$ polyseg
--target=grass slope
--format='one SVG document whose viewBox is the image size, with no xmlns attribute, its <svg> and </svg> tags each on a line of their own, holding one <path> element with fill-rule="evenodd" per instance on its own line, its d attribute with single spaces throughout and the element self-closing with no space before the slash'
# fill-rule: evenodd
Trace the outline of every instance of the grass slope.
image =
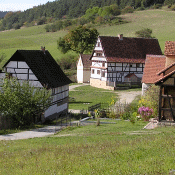
<svg viewBox="0 0 175 175">
<path fill-rule="evenodd" d="M 144 11 L 137 11 L 132 14 L 119 15 L 122 17 L 131 22 L 126 24 L 110 26 L 109 25 L 96 27 L 101 35 L 117 36 L 119 34 L 123 33 L 127 37 L 135 37 L 135 32 L 145 27 L 153 29 L 153 34 L 159 41 L 162 51 L 164 51 L 164 47 L 165 41 L 170 40 L 175 40 L 175 17 L 174 19 L 175 11 L 157 10 L 146 10 Z M 40 49 L 40 46 L 44 46 L 48 49 L 55 59 L 59 59 L 62 55 L 63 56 L 57 48 L 57 39 L 65 35 L 68 31 L 60 31 L 53 33 L 46 33 L 44 28 L 45 25 L 40 26 L 35 26 L 18 30 L 14 30 L 10 31 L 0 32 L 0 53 L 4 52 L 7 56 L 8 60 L 17 49 Z"/>
<path fill-rule="evenodd" d="M 136 174 L 147 174 L 151 175 L 160 174 L 169 174 L 170 170 L 175 168 L 174 167 L 175 160 L 174 159 L 175 154 L 174 150 L 175 142 L 175 132 L 173 127 L 159 128 L 152 130 L 142 130 L 143 126 L 147 124 L 143 122 L 137 122 L 134 126 L 130 122 L 122 121 L 117 121 L 116 124 L 102 124 L 98 127 L 94 125 L 79 127 L 69 127 L 64 130 L 54 137 L 37 138 L 33 139 L 12 141 L 0 141 L 0 174 L 32 174 L 52 174 L 73 174 L 77 175 L 84 174 L 108 175 L 125 174 L 129 175 Z"/>
</svg>

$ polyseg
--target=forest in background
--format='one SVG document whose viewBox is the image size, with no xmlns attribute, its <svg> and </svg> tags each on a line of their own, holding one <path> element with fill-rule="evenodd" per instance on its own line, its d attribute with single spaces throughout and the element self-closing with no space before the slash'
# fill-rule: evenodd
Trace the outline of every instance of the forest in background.
<svg viewBox="0 0 175 175">
<path fill-rule="evenodd" d="M 114 4 L 117 5 L 120 10 L 121 10 L 127 7 L 131 7 L 134 9 L 139 9 L 143 10 L 143 9 L 152 7 L 153 5 L 153 8 L 159 8 L 163 5 L 167 5 L 172 6 L 175 2 L 175 0 L 85 0 L 87 1 L 81 0 L 59 0 L 52 2 L 48 2 L 44 5 L 40 5 L 31 9 L 29 9 L 23 12 L 20 11 L 16 12 L 8 12 L 0 22 L 0 30 L 8 30 L 14 28 L 14 29 L 18 29 L 23 26 L 26 26 L 39 25 L 47 23 L 51 23 L 55 20 L 64 19 L 62 20 L 68 19 L 77 18 L 82 16 L 85 15 L 86 11 L 91 8 L 96 7 L 101 7 L 109 6 Z"/>
</svg>

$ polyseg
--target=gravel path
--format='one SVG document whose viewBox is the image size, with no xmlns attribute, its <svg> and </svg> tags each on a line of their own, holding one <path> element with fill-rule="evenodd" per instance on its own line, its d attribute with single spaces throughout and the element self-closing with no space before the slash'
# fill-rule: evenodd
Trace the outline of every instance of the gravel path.
<svg viewBox="0 0 175 175">
<path fill-rule="evenodd" d="M 26 139 L 38 137 L 43 137 L 53 135 L 55 133 L 55 129 L 57 130 L 61 129 L 61 126 L 47 126 L 47 127 L 36 129 L 28 131 L 24 131 L 22 132 L 10 134 L 4 135 L 0 135 L 0 140 L 15 140 Z"/>
<path fill-rule="evenodd" d="M 141 95 L 141 91 L 128 91 L 124 92 L 126 91 L 120 91 L 122 92 L 117 92 L 118 95 L 120 99 L 121 104 L 122 103 L 130 103 L 134 100 L 136 96 Z"/>
<path fill-rule="evenodd" d="M 82 84 L 73 85 L 69 86 L 69 91 L 72 91 L 77 87 L 88 85 L 90 84 L 86 84 L 84 83 Z"/>
</svg>

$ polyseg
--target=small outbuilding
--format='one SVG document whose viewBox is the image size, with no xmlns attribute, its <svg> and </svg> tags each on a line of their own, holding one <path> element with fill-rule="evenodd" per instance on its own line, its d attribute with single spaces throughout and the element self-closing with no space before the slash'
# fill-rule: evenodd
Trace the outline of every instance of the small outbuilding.
<svg viewBox="0 0 175 175">
<path fill-rule="evenodd" d="M 77 82 L 80 83 L 90 83 L 90 76 L 91 72 L 90 68 L 91 64 L 91 60 L 90 59 L 91 55 L 82 54 L 81 53 L 77 63 Z"/>
</svg>

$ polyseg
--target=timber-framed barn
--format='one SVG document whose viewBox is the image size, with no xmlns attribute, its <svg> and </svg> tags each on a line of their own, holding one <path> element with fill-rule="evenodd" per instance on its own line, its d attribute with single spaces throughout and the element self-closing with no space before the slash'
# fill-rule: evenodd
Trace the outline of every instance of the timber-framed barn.
<svg viewBox="0 0 175 175">
<path fill-rule="evenodd" d="M 68 109 L 69 83 L 70 85 L 71 81 L 64 73 L 49 52 L 44 48 L 41 50 L 17 50 L 12 56 L 5 64 L 3 67 L 3 72 L 0 73 L 0 77 L 1 79 L 5 77 L 5 72 L 9 73 L 11 77 L 16 77 L 19 81 L 21 80 L 25 80 L 29 81 L 30 84 L 37 88 L 41 88 L 45 87 L 52 90 L 52 102 L 48 108 L 44 113 L 44 117 L 46 120 L 51 119 L 53 119 L 60 115 L 60 114 L 67 113 Z"/>
</svg>

